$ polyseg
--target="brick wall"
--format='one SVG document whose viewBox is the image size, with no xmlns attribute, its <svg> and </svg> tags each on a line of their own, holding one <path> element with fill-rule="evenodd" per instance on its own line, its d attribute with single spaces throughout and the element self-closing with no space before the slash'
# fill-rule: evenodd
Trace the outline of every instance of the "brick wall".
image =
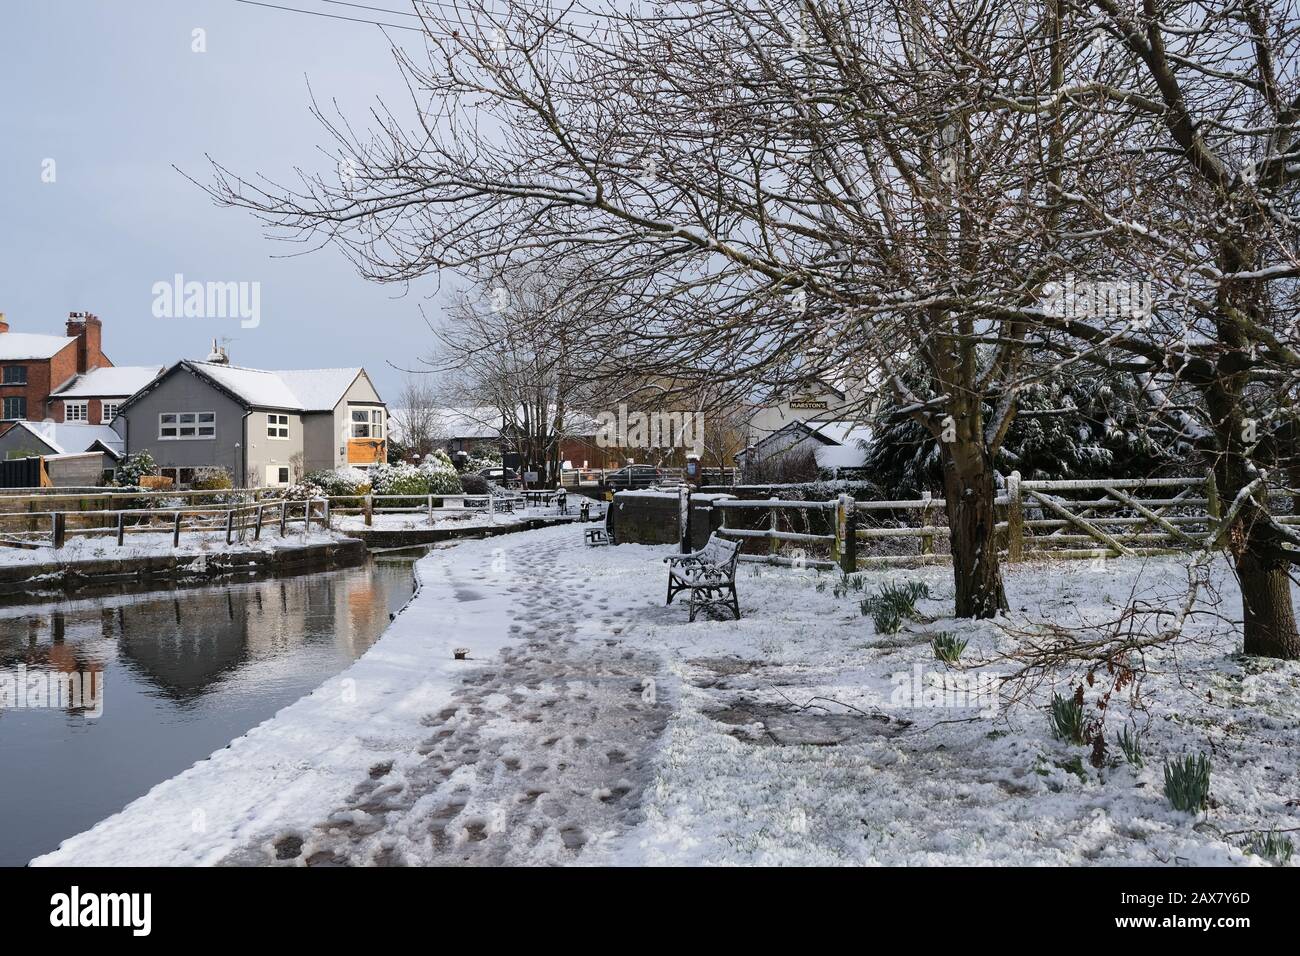
<svg viewBox="0 0 1300 956">
<path fill-rule="evenodd" d="M 0 368 L 11 366 L 25 367 L 27 371 L 27 381 L 25 385 L 0 385 L 0 397 L 25 397 L 27 401 L 27 419 L 37 421 L 45 420 L 46 414 L 46 403 L 51 389 L 62 384 L 77 373 L 77 352 L 76 343 L 70 343 L 49 360 L 20 360 L 0 362 Z"/>
</svg>

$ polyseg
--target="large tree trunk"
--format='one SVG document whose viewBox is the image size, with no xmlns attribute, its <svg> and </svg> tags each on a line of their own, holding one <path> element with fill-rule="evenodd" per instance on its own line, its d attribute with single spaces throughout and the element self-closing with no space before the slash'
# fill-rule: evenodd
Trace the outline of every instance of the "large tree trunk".
<svg viewBox="0 0 1300 956">
<path fill-rule="evenodd" d="M 1285 659 L 1300 659 L 1300 639 L 1293 607 L 1289 575 L 1290 562 L 1282 545 L 1282 538 L 1259 505 L 1248 503 L 1228 533 L 1227 543 L 1233 558 L 1243 604 L 1244 650 L 1246 654 Z M 1251 443 L 1246 438 L 1243 395 L 1244 377 L 1236 371 L 1230 355 L 1219 362 L 1219 374 L 1203 389 L 1221 451 L 1215 464 L 1215 476 L 1225 508 L 1229 506 L 1254 477 L 1249 456 Z M 1266 505 L 1266 490 L 1255 499 Z"/>
<path fill-rule="evenodd" d="M 989 618 L 1008 607 L 1001 575 L 995 528 L 995 489 L 991 464 L 981 444 L 967 441 L 943 443 L 944 488 L 950 532 L 956 597 L 955 612 L 958 617 Z"/>
<path fill-rule="evenodd" d="M 1248 547 L 1235 557 L 1237 574 L 1242 595 L 1245 634 L 1244 652 L 1249 655 L 1300 660 L 1300 642 L 1291 597 L 1291 583 L 1287 568 L 1264 561 Z"/>
</svg>

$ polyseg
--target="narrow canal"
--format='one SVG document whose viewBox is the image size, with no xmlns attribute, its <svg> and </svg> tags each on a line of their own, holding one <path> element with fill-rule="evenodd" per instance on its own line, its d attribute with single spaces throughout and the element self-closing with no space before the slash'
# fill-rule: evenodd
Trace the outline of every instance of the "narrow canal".
<svg viewBox="0 0 1300 956">
<path fill-rule="evenodd" d="M 382 555 L 357 568 L 198 587 L 130 593 L 106 593 L 54 602 L 0 606 L 0 866 L 20 866 L 109 815 L 268 718 L 350 664 L 372 645 L 412 594 L 414 554 Z"/>
</svg>

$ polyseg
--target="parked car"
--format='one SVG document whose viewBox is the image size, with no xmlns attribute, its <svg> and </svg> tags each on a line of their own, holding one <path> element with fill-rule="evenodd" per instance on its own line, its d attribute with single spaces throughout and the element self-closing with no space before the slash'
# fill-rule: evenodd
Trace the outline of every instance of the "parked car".
<svg viewBox="0 0 1300 956">
<path fill-rule="evenodd" d="M 482 469 L 476 474 L 488 481 L 499 486 L 509 488 L 517 486 L 519 482 L 518 473 L 509 468 L 496 467 Z"/>
<path fill-rule="evenodd" d="M 665 472 L 659 467 L 648 465 L 630 465 L 610 473 L 606 477 L 605 484 L 607 488 L 616 490 L 635 489 L 641 489 L 662 483 L 665 479 Z"/>
</svg>

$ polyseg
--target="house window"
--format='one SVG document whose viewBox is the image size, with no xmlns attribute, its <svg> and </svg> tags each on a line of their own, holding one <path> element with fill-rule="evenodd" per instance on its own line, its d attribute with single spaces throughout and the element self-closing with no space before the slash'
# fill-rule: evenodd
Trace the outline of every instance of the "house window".
<svg viewBox="0 0 1300 956">
<path fill-rule="evenodd" d="M 64 409 L 64 422 L 84 422 L 88 421 L 88 402 L 84 401 L 77 402 L 71 401 L 66 401 L 63 403 Z"/>
<path fill-rule="evenodd" d="M 172 479 L 174 488 L 187 488 L 193 483 L 195 469 L 191 467 L 178 468 L 176 467 L 164 467 L 159 469 L 161 475 Z"/>
<path fill-rule="evenodd" d="M 25 419 L 27 415 L 27 401 L 25 397 L 7 397 L 3 399 L 3 417 L 6 420 L 17 419 Z"/>
<path fill-rule="evenodd" d="M 286 414 L 268 414 L 267 419 L 267 433 L 269 438 L 278 439 L 289 439 L 289 416 Z"/>
<path fill-rule="evenodd" d="M 384 435 L 384 419 L 382 410 L 351 409 L 351 420 L 352 426 L 351 437 L 355 439 L 361 438 L 382 439 Z"/>
<path fill-rule="evenodd" d="M 27 384 L 27 368 L 24 366 L 6 366 L 3 370 L 3 385 L 23 385 Z"/>
<path fill-rule="evenodd" d="M 215 412 L 171 412 L 159 414 L 159 432 L 158 436 L 160 440 L 199 440 L 215 438 Z"/>
<path fill-rule="evenodd" d="M 120 403 L 112 402 L 101 402 L 101 422 L 105 424 L 109 423 L 117 416 Z"/>
<path fill-rule="evenodd" d="M 266 470 L 266 481 L 267 485 L 275 486 L 276 485 L 283 486 L 291 484 L 291 469 L 287 466 L 269 465 Z"/>
</svg>

